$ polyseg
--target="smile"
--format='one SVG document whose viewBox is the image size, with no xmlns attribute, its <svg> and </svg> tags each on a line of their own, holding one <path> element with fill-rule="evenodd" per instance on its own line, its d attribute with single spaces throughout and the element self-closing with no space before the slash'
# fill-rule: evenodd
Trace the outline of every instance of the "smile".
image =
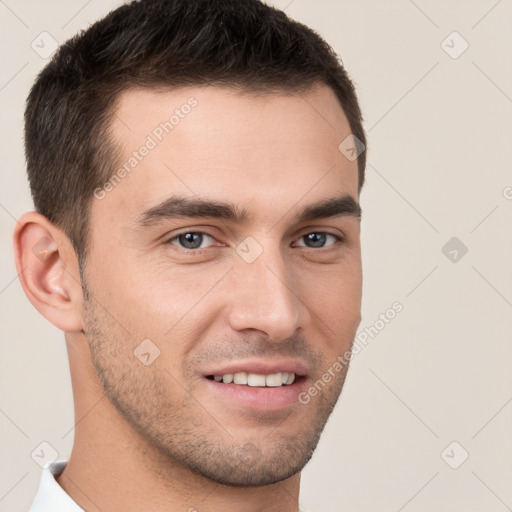
<svg viewBox="0 0 512 512">
<path fill-rule="evenodd" d="M 291 385 L 295 380 L 295 373 L 291 372 L 279 372 L 265 375 L 265 374 L 250 373 L 244 372 L 240 372 L 236 373 L 228 373 L 221 375 L 211 375 L 206 377 L 220 383 L 230 384 L 233 383 L 237 385 L 243 385 L 253 387 L 279 387 Z"/>
</svg>

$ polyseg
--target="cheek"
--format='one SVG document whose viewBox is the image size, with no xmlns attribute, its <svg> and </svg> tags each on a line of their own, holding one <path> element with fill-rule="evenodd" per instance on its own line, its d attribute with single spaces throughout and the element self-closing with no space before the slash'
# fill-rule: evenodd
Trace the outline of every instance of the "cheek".
<svg viewBox="0 0 512 512">
<path fill-rule="evenodd" d="M 345 345 L 352 342 L 361 319 L 362 277 L 360 264 L 355 263 L 349 267 L 333 269 L 302 278 L 302 300 L 313 313 L 310 320 L 317 325 L 317 329 L 325 333 L 326 338 L 331 339 L 336 345 L 341 343 Z"/>
<path fill-rule="evenodd" d="M 218 316 L 218 308 L 222 306 L 221 302 L 215 299 L 216 286 L 228 269 L 220 266 L 172 265 L 161 261 L 148 265 L 139 260 L 128 261 L 119 257 L 116 263 L 96 261 L 94 280 L 95 297 L 112 318 L 118 320 L 115 327 L 124 338 L 128 332 L 130 340 L 121 350 L 133 351 L 145 338 L 150 340 L 160 349 L 160 360 L 168 368 L 178 370 L 180 363 L 193 348 Z"/>
</svg>

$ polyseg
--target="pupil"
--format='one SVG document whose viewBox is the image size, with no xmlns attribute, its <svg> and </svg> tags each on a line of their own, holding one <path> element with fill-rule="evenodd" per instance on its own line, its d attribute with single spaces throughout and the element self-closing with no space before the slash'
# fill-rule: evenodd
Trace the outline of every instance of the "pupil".
<svg viewBox="0 0 512 512">
<path fill-rule="evenodd" d="M 199 233 L 186 233 L 179 236 L 180 243 L 186 248 L 190 249 L 194 249 L 200 247 L 202 240 L 202 235 Z"/>
<path fill-rule="evenodd" d="M 312 247 L 320 247 L 324 246 L 326 234 L 316 233 L 311 233 L 307 235 L 308 242 L 312 242 L 311 248 Z"/>
</svg>

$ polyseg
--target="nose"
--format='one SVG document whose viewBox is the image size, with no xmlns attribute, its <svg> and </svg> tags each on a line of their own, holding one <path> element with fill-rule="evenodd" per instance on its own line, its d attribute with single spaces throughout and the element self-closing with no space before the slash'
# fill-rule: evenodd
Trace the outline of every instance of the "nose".
<svg viewBox="0 0 512 512">
<path fill-rule="evenodd" d="M 255 329 L 265 334 L 270 340 L 280 341 L 292 336 L 304 320 L 306 312 L 299 297 L 298 284 L 294 278 L 292 270 L 283 259 L 281 251 L 277 248 L 271 252 L 267 247 L 258 258 L 250 263 L 241 258 L 237 259 L 234 270 L 231 277 L 233 286 L 230 295 L 230 303 L 228 318 L 230 326 L 235 330 Z"/>
</svg>

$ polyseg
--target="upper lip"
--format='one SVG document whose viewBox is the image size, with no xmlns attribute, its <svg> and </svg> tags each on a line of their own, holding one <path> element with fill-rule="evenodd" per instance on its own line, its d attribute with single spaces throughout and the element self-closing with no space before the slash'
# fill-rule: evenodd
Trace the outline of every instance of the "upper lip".
<svg viewBox="0 0 512 512">
<path fill-rule="evenodd" d="M 289 359 L 274 359 L 270 360 L 256 359 L 246 360 L 233 362 L 213 368 L 205 372 L 205 376 L 232 374 L 243 372 L 257 374 L 269 375 L 281 372 L 293 373 L 298 376 L 304 376 L 308 374 L 308 368 L 305 363 L 297 360 Z"/>
</svg>

